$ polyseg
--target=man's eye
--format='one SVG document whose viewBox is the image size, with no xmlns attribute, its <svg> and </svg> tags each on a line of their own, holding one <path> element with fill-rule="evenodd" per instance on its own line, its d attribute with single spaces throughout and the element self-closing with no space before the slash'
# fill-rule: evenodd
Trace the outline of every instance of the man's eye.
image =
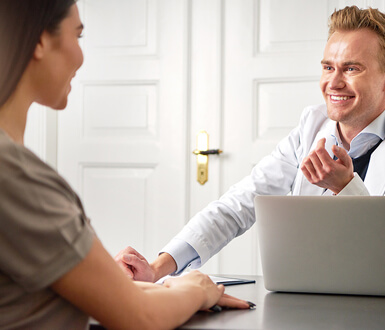
<svg viewBox="0 0 385 330">
<path fill-rule="evenodd" d="M 324 70 L 331 71 L 333 68 L 330 66 L 324 66 Z"/>
<path fill-rule="evenodd" d="M 348 72 L 355 72 L 359 71 L 359 68 L 357 67 L 347 67 L 346 70 Z"/>
</svg>

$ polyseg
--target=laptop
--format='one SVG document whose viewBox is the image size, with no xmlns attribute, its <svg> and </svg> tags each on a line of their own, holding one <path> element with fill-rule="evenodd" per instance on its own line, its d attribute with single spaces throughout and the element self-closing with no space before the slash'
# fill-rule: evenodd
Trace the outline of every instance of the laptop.
<svg viewBox="0 0 385 330">
<path fill-rule="evenodd" d="M 266 289 L 271 291 L 339 294 L 370 295 L 385 295 L 385 197 L 371 196 L 256 196 L 255 201 L 256 218 L 262 265 L 264 282 Z"/>
</svg>

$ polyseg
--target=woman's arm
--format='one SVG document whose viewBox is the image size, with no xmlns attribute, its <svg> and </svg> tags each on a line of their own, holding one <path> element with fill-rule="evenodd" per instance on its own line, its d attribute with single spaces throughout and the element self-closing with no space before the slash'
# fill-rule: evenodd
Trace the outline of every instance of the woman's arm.
<svg viewBox="0 0 385 330">
<path fill-rule="evenodd" d="M 199 309 L 207 309 L 218 302 L 224 292 L 224 287 L 215 285 L 207 276 L 195 271 L 181 278 L 170 281 L 162 287 L 153 283 L 153 290 L 149 289 L 149 284 L 141 284 L 137 285 L 125 275 L 103 247 L 99 240 L 95 238 L 91 250 L 84 260 L 52 285 L 53 290 L 79 308 L 96 319 L 109 329 L 164 329 L 173 328 L 185 322 Z M 249 307 L 245 301 L 244 309 Z"/>
</svg>

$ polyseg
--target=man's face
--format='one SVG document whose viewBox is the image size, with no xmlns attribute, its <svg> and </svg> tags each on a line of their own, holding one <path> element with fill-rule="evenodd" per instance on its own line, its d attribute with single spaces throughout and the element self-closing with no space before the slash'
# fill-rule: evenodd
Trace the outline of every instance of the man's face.
<svg viewBox="0 0 385 330">
<path fill-rule="evenodd" d="M 362 29 L 354 31 L 337 31 L 333 33 L 326 45 L 324 53 L 324 57 L 321 62 L 322 66 L 322 74 L 320 82 L 320 86 L 327 106 L 328 116 L 333 120 L 339 122 L 341 133 L 347 137 L 352 138 L 357 134 L 378 116 L 385 108 L 385 73 L 381 71 L 378 56 L 380 49 L 378 38 L 376 34 L 368 29 Z"/>
</svg>

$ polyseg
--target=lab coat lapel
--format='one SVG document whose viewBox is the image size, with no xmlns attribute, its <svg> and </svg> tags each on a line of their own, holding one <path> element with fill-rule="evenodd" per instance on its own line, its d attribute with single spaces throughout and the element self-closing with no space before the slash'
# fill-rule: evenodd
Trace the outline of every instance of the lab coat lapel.
<svg viewBox="0 0 385 330">
<path fill-rule="evenodd" d="M 385 191 L 385 142 L 383 141 L 377 148 L 373 153 L 370 160 L 367 173 L 364 182 L 371 196 L 372 195 L 384 195 Z"/>
<path fill-rule="evenodd" d="M 331 135 L 335 129 L 335 122 L 329 122 L 325 129 L 320 131 L 316 136 L 311 147 L 310 151 L 314 150 L 319 140 L 326 137 L 325 147 L 332 159 L 334 155 L 331 149 L 332 145 L 335 144 L 335 138 Z M 303 195 L 322 195 L 325 189 L 310 183 L 303 174 L 299 168 L 298 175 L 298 181 L 300 184 L 299 191 L 294 191 L 294 194 Z"/>
<path fill-rule="evenodd" d="M 298 190 L 296 189 L 293 190 L 293 194 L 296 195 L 302 195 L 309 196 L 318 195 L 322 195 L 324 191 L 324 189 L 310 183 L 303 174 L 301 170 L 299 168 L 298 173 L 298 181 L 300 185 Z"/>
</svg>

